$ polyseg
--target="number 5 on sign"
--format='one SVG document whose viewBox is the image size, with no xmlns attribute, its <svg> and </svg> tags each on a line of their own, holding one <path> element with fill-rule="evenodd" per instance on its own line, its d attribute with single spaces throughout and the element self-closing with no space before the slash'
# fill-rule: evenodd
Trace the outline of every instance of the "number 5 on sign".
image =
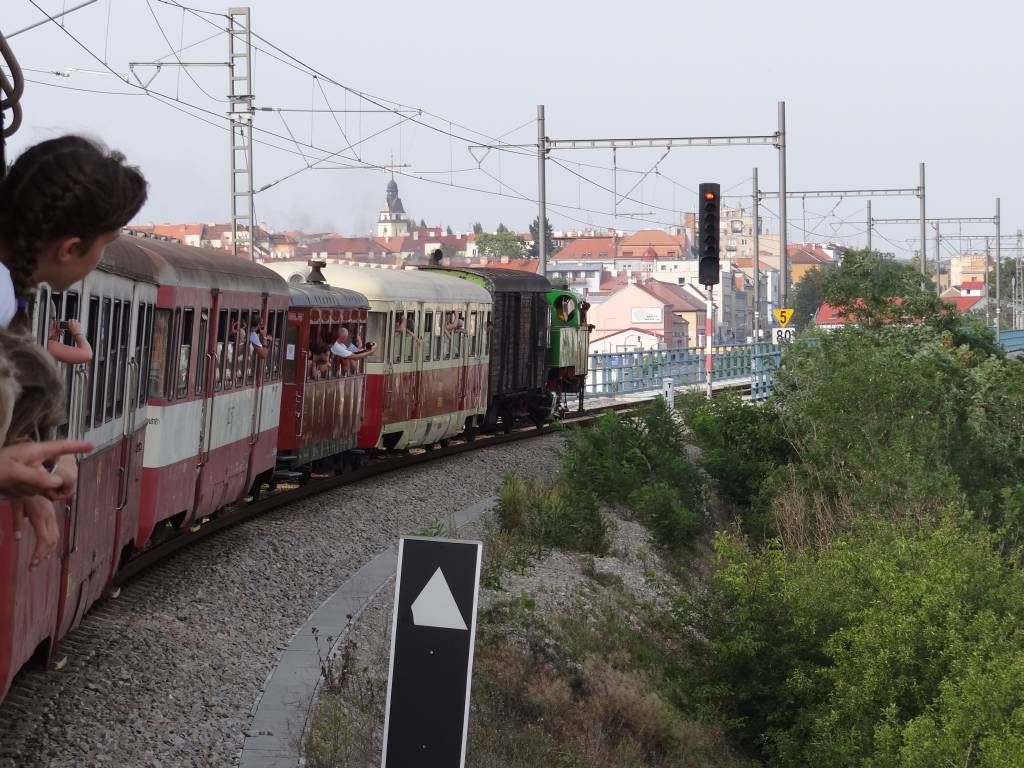
<svg viewBox="0 0 1024 768">
<path fill-rule="evenodd" d="M 781 308 L 779 309 L 774 309 L 773 313 L 778 322 L 779 326 L 783 328 L 787 327 L 790 320 L 794 313 L 794 309 L 790 308 Z"/>
</svg>

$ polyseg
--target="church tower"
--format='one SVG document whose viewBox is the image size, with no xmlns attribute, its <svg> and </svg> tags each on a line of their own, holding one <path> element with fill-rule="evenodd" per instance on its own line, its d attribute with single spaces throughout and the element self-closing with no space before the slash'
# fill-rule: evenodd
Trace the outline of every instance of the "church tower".
<svg viewBox="0 0 1024 768">
<path fill-rule="evenodd" d="M 386 206 L 380 210 L 377 227 L 377 236 L 383 238 L 399 236 L 406 236 L 410 234 L 410 222 L 398 193 L 398 187 L 393 177 L 387 185 L 386 194 Z"/>
</svg>

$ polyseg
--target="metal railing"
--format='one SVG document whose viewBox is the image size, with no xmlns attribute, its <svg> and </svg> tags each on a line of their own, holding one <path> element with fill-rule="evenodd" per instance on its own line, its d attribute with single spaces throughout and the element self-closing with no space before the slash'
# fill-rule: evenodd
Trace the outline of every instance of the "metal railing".
<svg viewBox="0 0 1024 768">
<path fill-rule="evenodd" d="M 590 355 L 586 394 L 591 397 L 635 393 L 661 389 L 664 378 L 671 377 L 676 387 L 701 385 L 705 379 L 704 349 L 696 347 L 612 353 L 594 353 Z M 770 395 L 780 356 L 778 348 L 769 343 L 762 342 L 753 344 L 737 344 L 712 347 L 712 378 L 714 382 L 750 380 L 752 400 L 763 400 Z"/>
<path fill-rule="evenodd" d="M 999 333 L 999 341 L 1007 353 L 1019 353 L 1024 352 L 1024 330 L 1018 329 L 1013 330 L 1004 330 Z"/>
</svg>

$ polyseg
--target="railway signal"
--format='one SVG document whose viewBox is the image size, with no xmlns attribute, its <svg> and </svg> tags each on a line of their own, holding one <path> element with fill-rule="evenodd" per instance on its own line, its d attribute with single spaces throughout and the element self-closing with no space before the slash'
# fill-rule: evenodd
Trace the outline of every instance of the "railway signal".
<svg viewBox="0 0 1024 768">
<path fill-rule="evenodd" d="M 705 286 L 717 285 L 720 280 L 719 251 L 720 223 L 720 185 L 716 183 L 702 183 L 699 187 L 699 212 L 698 233 L 699 283 Z"/>
</svg>

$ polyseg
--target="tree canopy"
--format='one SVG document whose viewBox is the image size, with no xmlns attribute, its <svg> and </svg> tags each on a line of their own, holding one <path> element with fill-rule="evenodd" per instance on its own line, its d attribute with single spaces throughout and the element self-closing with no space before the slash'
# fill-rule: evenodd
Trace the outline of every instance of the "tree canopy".
<svg viewBox="0 0 1024 768">
<path fill-rule="evenodd" d="M 506 229 L 493 234 L 481 233 L 476 235 L 476 242 L 479 249 L 487 258 L 498 259 L 505 257 L 512 259 L 522 258 L 524 253 L 524 247 L 522 242 L 516 234 Z"/>
</svg>

